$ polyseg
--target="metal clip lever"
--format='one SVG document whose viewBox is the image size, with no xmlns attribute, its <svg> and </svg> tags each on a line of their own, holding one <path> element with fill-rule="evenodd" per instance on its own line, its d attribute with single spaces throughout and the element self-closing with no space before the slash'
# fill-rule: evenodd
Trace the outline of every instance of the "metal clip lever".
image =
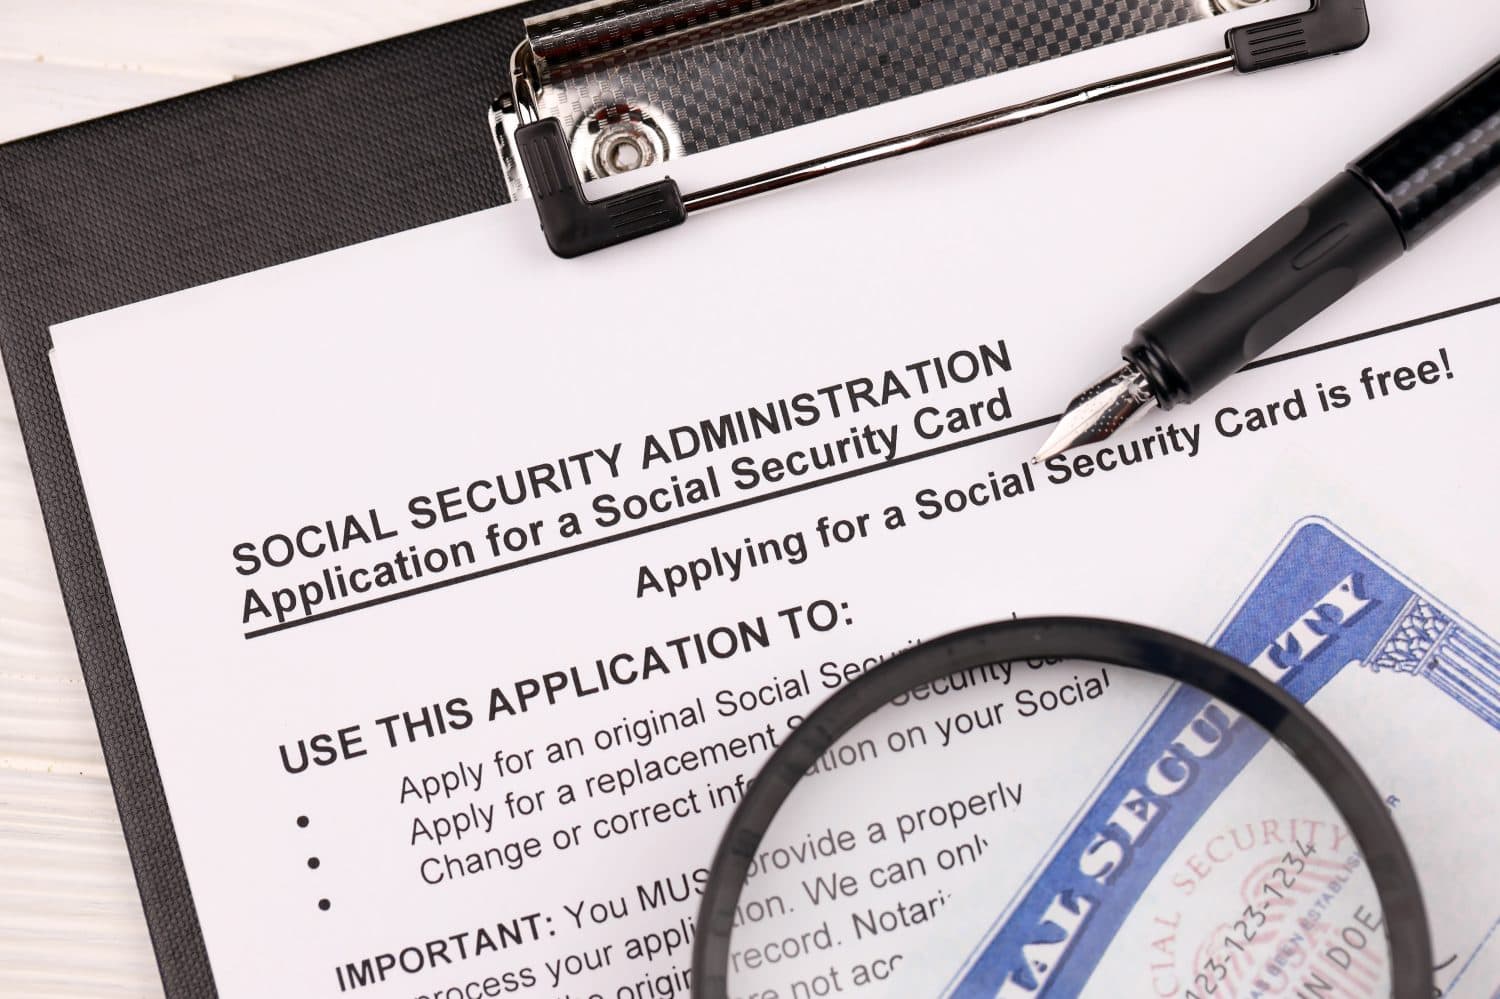
<svg viewBox="0 0 1500 999">
<path fill-rule="evenodd" d="M 515 130 L 517 151 L 549 246 L 560 256 L 573 257 L 683 223 L 688 213 L 719 206 L 854 167 L 1026 122 L 1074 108 L 1230 70 L 1247 73 L 1357 48 L 1368 38 L 1369 26 L 1364 0 L 1313 0 L 1310 10 L 1228 30 L 1224 51 L 1134 73 L 845 150 L 685 195 L 670 177 L 596 202 L 586 198 L 563 131 L 556 119 L 536 120 L 527 41 L 513 54 L 514 109 L 526 122 Z"/>
<path fill-rule="evenodd" d="M 687 213 L 676 182 L 669 178 L 596 201 L 587 199 L 559 121 L 550 118 L 520 126 L 516 132 L 517 153 L 527 176 L 544 235 L 552 251 L 560 257 L 570 258 L 682 223 Z"/>
</svg>

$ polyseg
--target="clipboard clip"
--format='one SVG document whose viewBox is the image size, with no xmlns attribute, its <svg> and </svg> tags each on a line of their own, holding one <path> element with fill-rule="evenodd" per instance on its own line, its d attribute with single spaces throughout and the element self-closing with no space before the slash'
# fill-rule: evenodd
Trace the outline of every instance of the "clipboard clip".
<svg viewBox="0 0 1500 999">
<path fill-rule="evenodd" d="M 490 121 L 512 200 L 531 197 L 549 248 L 560 257 L 575 257 L 681 224 L 689 215 L 837 172 L 1134 93 L 1225 72 L 1249 73 L 1358 48 L 1369 38 L 1365 0 L 1312 0 L 1309 10 L 1228 29 L 1223 50 L 1113 78 L 836 152 L 684 195 L 670 177 L 595 200 L 585 194 L 584 181 L 626 172 L 685 154 L 684 126 L 652 105 L 652 87 L 635 68 L 667 76 L 664 91 L 677 94 L 723 77 L 721 56 L 727 45 L 742 58 L 764 57 L 765 36 L 779 29 L 800 33 L 796 40 L 807 47 L 809 26 L 825 15 L 844 15 L 840 31 L 859 30 L 877 3 L 854 4 L 836 0 L 598 0 L 526 20 L 526 37 L 511 54 L 511 92 L 491 105 Z M 767 114 L 748 132 L 761 134 L 829 115 L 795 107 L 788 115 Z M 1209 15 L 1256 4 L 1260 0 L 1200 0 Z M 694 53 L 712 52 L 705 75 L 701 61 L 694 70 Z M 721 142 L 694 140 L 702 148 L 738 140 L 731 134 Z M 1040 52 L 1037 59 L 1062 54 L 1066 51 Z M 864 21 L 851 20 L 851 12 L 866 14 Z M 562 117 L 570 117 L 571 138 Z"/>
</svg>

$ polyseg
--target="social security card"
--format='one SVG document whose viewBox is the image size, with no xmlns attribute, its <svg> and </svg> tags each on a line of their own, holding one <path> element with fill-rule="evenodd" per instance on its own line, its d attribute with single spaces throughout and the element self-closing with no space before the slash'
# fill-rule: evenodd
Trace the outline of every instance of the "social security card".
<svg viewBox="0 0 1500 999">
<path fill-rule="evenodd" d="M 1386 925 L 1359 847 L 1313 779 L 1260 728 L 1199 691 L 1180 686 L 1169 695 L 1046 859 L 948 984 L 945 995 L 999 997 L 1151 995 L 1189 999 L 1267 996 L 1389 996 Z M 1500 861 L 1493 846 L 1500 786 L 1494 775 L 1500 741 L 1500 648 L 1455 612 L 1325 520 L 1308 519 L 1295 526 L 1230 613 L 1213 643 L 1307 703 L 1355 756 L 1388 804 L 1416 865 L 1433 929 L 1437 981 L 1444 996 L 1492 996 L 1500 980 Z"/>
</svg>

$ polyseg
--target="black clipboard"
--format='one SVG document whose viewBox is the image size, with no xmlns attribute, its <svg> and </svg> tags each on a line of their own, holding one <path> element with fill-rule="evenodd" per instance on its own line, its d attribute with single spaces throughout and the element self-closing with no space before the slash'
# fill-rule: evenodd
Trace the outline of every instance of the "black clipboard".
<svg viewBox="0 0 1500 999">
<path fill-rule="evenodd" d="M 535 0 L 0 146 L 0 347 L 166 995 L 208 997 L 217 991 L 50 363 L 51 325 L 507 203 L 515 180 L 502 166 L 506 146 L 484 114 L 497 96 L 513 90 L 511 56 L 528 36 L 525 19 L 570 5 L 570 0 Z M 1260 69 L 1360 44 L 1367 29 L 1359 0 L 1314 0 L 1309 13 L 1233 33 L 1223 68 Z M 1098 0 L 1111 37 L 1081 37 L 1080 47 L 1179 22 L 1141 17 L 1140 0 Z M 1053 23 L 1037 16 L 1041 0 L 1023 0 L 1034 40 L 1019 64 L 1065 53 L 1049 42 Z M 776 100 L 758 129 L 772 130 L 800 122 L 781 119 L 787 100 Z M 1062 0 L 1054 15 L 1073 25 L 1090 0 Z M 652 0 L 614 0 L 631 22 Z M 836 103 L 806 113 L 811 120 L 855 109 Z M 758 10 L 766 0 L 734 0 L 725 10 Z M 1291 21 L 1300 38 L 1287 55 L 1283 28 Z M 794 72 L 780 81 L 794 97 L 803 78 Z M 1189 0 L 1149 0 L 1183 14 Z M 1018 28 L 991 23 L 998 45 Z M 1212 0 L 1212 13 L 1226 12 L 1239 0 Z M 895 9 L 916 8 L 906 0 L 883 0 Z M 882 15 L 873 3 L 861 16 Z"/>
<path fill-rule="evenodd" d="M 53 555 L 164 987 L 169 997 L 216 995 L 213 976 L 49 360 L 53 324 L 505 203 L 505 191 L 484 111 L 505 85 L 506 55 L 521 41 L 524 17 L 559 5 L 543 1 L 454 22 L 0 146 L 0 343 Z"/>
</svg>

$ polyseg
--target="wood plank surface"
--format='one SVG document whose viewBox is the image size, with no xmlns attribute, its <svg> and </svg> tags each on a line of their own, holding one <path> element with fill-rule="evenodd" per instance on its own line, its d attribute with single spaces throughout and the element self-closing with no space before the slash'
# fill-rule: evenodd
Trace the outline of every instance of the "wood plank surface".
<svg viewBox="0 0 1500 999">
<path fill-rule="evenodd" d="M 44 533 L 40 513 L 7 385 L 0 381 L 0 997 L 160 997 L 162 993 Z M 0 8 L 0 141 L 13 139 L 495 7 L 500 0 L 235 0 L 7 0 Z"/>
</svg>

